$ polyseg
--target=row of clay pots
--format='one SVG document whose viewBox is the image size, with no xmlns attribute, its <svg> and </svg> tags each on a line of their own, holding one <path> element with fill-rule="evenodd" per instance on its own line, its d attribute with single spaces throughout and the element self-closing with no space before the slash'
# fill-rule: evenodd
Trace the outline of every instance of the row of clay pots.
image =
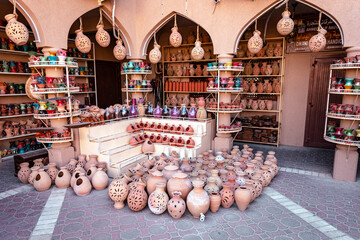
<svg viewBox="0 0 360 240">
<path fill-rule="evenodd" d="M 134 136 L 130 139 L 129 143 L 131 146 L 135 146 L 144 142 L 143 147 L 144 149 L 144 145 L 152 145 L 151 149 L 155 148 L 154 147 L 153 144 L 156 143 L 160 143 L 164 145 L 167 145 L 181 147 L 194 148 L 195 146 L 195 141 L 190 137 L 186 140 L 181 137 L 177 138 L 176 139 L 173 135 L 171 138 L 166 135 L 162 136 L 162 135 L 155 136 L 154 134 L 150 135 L 150 136 L 146 134 L 145 134 Z M 155 152 L 153 151 L 142 151 L 145 152 Z"/>
<path fill-rule="evenodd" d="M 171 126 L 166 123 L 164 126 L 160 123 L 157 124 L 156 125 L 154 121 L 151 125 L 147 122 L 144 124 L 141 120 L 140 123 L 138 123 L 130 124 L 126 129 L 128 133 L 134 133 L 139 132 L 143 130 L 147 131 L 162 132 L 166 133 L 192 135 L 194 134 L 194 129 L 190 126 L 192 125 L 188 125 L 188 127 L 184 128 L 181 124 L 178 126 L 173 125 Z"/>
</svg>

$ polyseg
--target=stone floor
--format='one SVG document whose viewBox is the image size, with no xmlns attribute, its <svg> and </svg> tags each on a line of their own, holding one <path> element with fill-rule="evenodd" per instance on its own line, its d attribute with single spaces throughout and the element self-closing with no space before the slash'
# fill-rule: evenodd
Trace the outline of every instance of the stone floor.
<svg viewBox="0 0 360 240">
<path fill-rule="evenodd" d="M 114 209 L 113 204 L 107 195 L 107 191 L 92 191 L 90 195 L 83 197 L 76 196 L 70 188 L 65 191 L 61 191 L 55 187 L 45 192 L 37 192 L 30 186 L 21 184 L 13 175 L 13 161 L 0 162 L 0 239 L 164 239 L 274 239 L 278 240 L 293 239 L 360 239 L 360 181 L 349 183 L 333 180 L 330 175 L 332 171 L 333 150 L 290 147 L 275 148 L 267 146 L 254 146 L 255 150 L 275 150 L 281 170 L 278 175 L 259 197 L 251 204 L 245 212 L 238 211 L 235 204 L 229 209 L 222 208 L 216 213 L 207 212 L 205 222 L 194 219 L 188 211 L 180 220 L 174 220 L 166 213 L 159 216 L 152 214 L 147 207 L 142 212 L 133 212 L 127 207 L 121 210 Z"/>
</svg>

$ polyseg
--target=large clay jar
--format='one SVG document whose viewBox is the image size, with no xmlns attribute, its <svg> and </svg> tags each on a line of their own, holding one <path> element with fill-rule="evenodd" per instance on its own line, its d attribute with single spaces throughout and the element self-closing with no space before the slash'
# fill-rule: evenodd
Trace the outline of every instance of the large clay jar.
<svg viewBox="0 0 360 240">
<path fill-rule="evenodd" d="M 260 178 L 257 176 L 253 176 L 252 179 L 253 180 L 255 184 L 254 184 L 256 195 L 255 197 L 259 197 L 262 191 L 262 184 L 260 182 Z"/>
<path fill-rule="evenodd" d="M 79 178 L 80 176 L 80 172 L 81 174 L 80 168 L 76 168 L 74 172 L 71 177 L 70 182 L 71 187 L 73 188 L 78 177 Z M 86 174 L 85 172 L 84 174 Z"/>
<path fill-rule="evenodd" d="M 173 165 L 167 165 L 169 166 L 165 166 L 162 172 L 163 173 L 163 177 L 167 180 L 171 179 L 172 176 L 176 173 L 177 173 L 177 172 L 179 168 L 177 166 Z"/>
<path fill-rule="evenodd" d="M 86 155 L 79 155 L 78 158 L 78 163 L 76 164 L 80 164 L 83 169 L 86 163 Z"/>
<path fill-rule="evenodd" d="M 153 191 L 150 195 L 148 201 L 149 210 L 155 214 L 161 214 L 166 211 L 169 198 L 166 192 L 165 191 L 166 184 L 162 183 L 158 183 L 157 182 L 155 191 Z"/>
<path fill-rule="evenodd" d="M 98 161 L 98 155 L 89 155 L 89 160 L 85 165 L 84 167 L 86 171 L 90 168 L 91 164 L 95 164 L 96 165 Z"/>
<path fill-rule="evenodd" d="M 226 208 L 230 208 L 234 202 L 234 194 L 232 190 L 231 189 L 231 184 L 227 182 L 226 182 L 222 184 L 223 188 L 220 192 L 221 199 L 221 203 L 222 207 Z"/>
<path fill-rule="evenodd" d="M 215 178 L 209 177 L 207 180 L 207 184 L 204 188 L 204 189 L 209 195 L 214 192 L 217 193 L 219 193 L 220 189 L 219 188 L 216 184 L 216 182 Z"/>
<path fill-rule="evenodd" d="M 91 180 L 93 187 L 97 190 L 103 190 L 108 186 L 109 180 L 108 175 L 101 169 L 103 168 L 99 168 L 93 176 Z"/>
<path fill-rule="evenodd" d="M 51 179 L 49 175 L 43 170 L 45 169 L 39 169 L 39 171 L 37 175 L 34 180 L 34 188 L 38 191 L 45 191 L 49 189 L 51 185 Z"/>
<path fill-rule="evenodd" d="M 166 185 L 167 181 L 163 176 L 163 173 L 157 170 L 153 172 L 152 172 L 151 176 L 148 178 L 147 182 L 147 186 L 146 186 L 148 194 L 150 195 L 156 188 L 156 184 L 158 183 L 162 183 Z"/>
<path fill-rule="evenodd" d="M 174 174 L 167 184 L 167 192 L 169 193 L 170 197 L 173 197 L 172 193 L 176 191 L 181 192 L 181 198 L 183 198 L 185 200 L 191 190 L 192 186 L 190 179 L 188 179 L 188 175 L 179 171 L 178 172 Z"/>
<path fill-rule="evenodd" d="M 130 192 L 127 198 L 127 202 L 129 207 L 132 211 L 141 211 L 146 206 L 148 198 L 145 188 L 146 184 L 142 182 L 137 182 L 136 185 L 136 189 L 131 191 Z"/>
<path fill-rule="evenodd" d="M 71 173 L 69 174 L 73 174 L 73 173 L 75 169 L 77 164 L 77 160 L 73 159 L 69 160 L 71 161 L 66 165 L 67 170 Z"/>
<path fill-rule="evenodd" d="M 210 199 L 207 193 L 203 188 L 204 184 L 204 182 L 199 180 L 194 180 L 193 183 L 194 188 L 188 195 L 186 200 L 187 206 L 191 214 L 196 218 L 200 218 L 201 214 L 205 214 L 208 210 L 210 205 Z"/>
<path fill-rule="evenodd" d="M 96 165 L 95 164 L 91 164 L 90 168 L 87 170 L 86 175 L 91 182 L 92 178 L 97 171 Z"/>
<path fill-rule="evenodd" d="M 123 201 L 127 198 L 129 191 L 128 185 L 127 185 L 130 179 L 126 176 L 126 177 L 125 177 L 121 179 L 114 179 L 110 184 L 108 188 L 108 194 L 112 201 L 113 200 L 115 202 L 114 207 L 116 209 L 121 209 L 125 206 L 124 205 Z"/>
<path fill-rule="evenodd" d="M 28 182 L 32 185 L 33 185 L 34 181 L 35 178 L 38 173 L 38 170 L 41 168 L 37 167 L 32 167 L 31 170 L 31 172 L 28 178 Z"/>
<path fill-rule="evenodd" d="M 181 196 L 181 192 L 176 191 L 172 193 L 173 196 L 169 201 L 167 205 L 167 208 L 169 213 L 174 219 L 178 219 L 181 218 L 184 213 L 185 213 L 186 207 L 185 201 L 179 196 Z"/>
<path fill-rule="evenodd" d="M 28 162 L 24 162 L 20 164 L 20 170 L 19 170 L 17 175 L 19 180 L 23 183 L 26 184 L 29 182 L 29 177 L 31 173 L 31 171 L 29 167 L 29 163 Z"/>
<path fill-rule="evenodd" d="M 217 212 L 220 206 L 221 202 L 221 197 L 219 193 L 214 192 L 210 194 L 210 208 L 211 212 Z"/>
<path fill-rule="evenodd" d="M 68 188 L 70 185 L 71 175 L 66 168 L 67 167 L 61 167 L 59 172 L 58 172 L 57 176 L 55 180 L 55 185 L 59 188 Z"/>
<path fill-rule="evenodd" d="M 49 163 L 48 166 L 48 170 L 47 172 L 51 179 L 53 185 L 55 182 L 55 180 L 58 173 L 58 169 L 56 167 L 56 163 Z"/>
<path fill-rule="evenodd" d="M 76 195 L 81 196 L 85 196 L 89 194 L 91 192 L 92 186 L 89 179 L 86 177 L 84 173 L 80 173 L 80 175 L 77 179 L 75 183 L 73 188 Z"/>
<path fill-rule="evenodd" d="M 250 202 L 251 199 L 250 190 L 243 186 L 240 186 L 240 187 L 236 189 L 235 194 L 235 199 L 237 206 L 240 211 L 245 211 Z"/>
</svg>

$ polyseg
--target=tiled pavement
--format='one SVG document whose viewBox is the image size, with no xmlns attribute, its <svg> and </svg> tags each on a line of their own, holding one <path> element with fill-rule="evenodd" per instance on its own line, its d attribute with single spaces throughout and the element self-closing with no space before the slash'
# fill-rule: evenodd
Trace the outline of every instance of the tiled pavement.
<svg viewBox="0 0 360 240">
<path fill-rule="evenodd" d="M 334 180 L 328 176 L 332 172 L 333 150 L 325 150 L 289 147 L 274 148 L 265 146 L 253 146 L 258 150 L 266 150 L 275 149 L 279 164 L 282 169 L 266 191 L 250 205 L 245 212 L 238 211 L 235 204 L 229 209 L 222 208 L 216 213 L 207 212 L 205 222 L 194 219 L 188 211 L 180 220 L 174 220 L 166 213 L 159 216 L 152 214 L 147 208 L 140 212 L 133 212 L 127 207 L 121 210 L 114 209 L 112 201 L 108 198 L 106 190 L 100 191 L 93 190 L 90 195 L 83 197 L 77 197 L 70 188 L 65 192 L 52 196 L 56 188 L 40 193 L 28 187 L 18 188 L 24 186 L 12 175 L 13 167 L 12 162 L 0 163 L 0 239 L 29 239 L 32 234 L 32 239 L 50 239 L 48 234 L 41 237 L 33 233 L 40 229 L 45 220 L 49 219 L 46 215 L 49 211 L 48 206 L 58 207 L 60 211 L 51 239 L 213 239 L 274 239 L 278 240 L 293 239 L 329 239 L 336 236 L 340 239 L 360 239 L 360 181 L 353 183 L 347 183 Z M 60 199 L 62 195 L 66 195 L 62 204 L 52 204 L 46 202 L 50 196 Z M 1 193 L 11 189 L 19 189 L 12 195 L 1 198 Z M 308 171 L 323 173 L 319 176 L 305 175 Z"/>
</svg>

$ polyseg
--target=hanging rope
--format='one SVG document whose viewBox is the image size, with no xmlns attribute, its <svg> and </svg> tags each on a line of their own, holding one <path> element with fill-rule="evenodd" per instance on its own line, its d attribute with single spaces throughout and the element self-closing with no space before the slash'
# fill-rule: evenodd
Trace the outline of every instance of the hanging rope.
<svg viewBox="0 0 360 240">
<path fill-rule="evenodd" d="M 102 9 L 100 6 L 99 11 L 100 16 L 99 21 L 97 25 L 103 25 L 103 20 L 102 13 Z"/>
<path fill-rule="evenodd" d="M 199 25 L 197 25 L 197 36 L 196 41 L 199 41 Z"/>
<path fill-rule="evenodd" d="M 188 11 L 188 0 L 185 0 L 185 12 L 187 15 Z"/>
<path fill-rule="evenodd" d="M 154 30 L 154 45 L 158 45 L 157 41 L 156 40 L 156 32 Z"/>
<path fill-rule="evenodd" d="M 257 18 L 255 21 L 255 32 L 257 29 Z"/>
<path fill-rule="evenodd" d="M 117 29 L 117 33 L 118 35 L 117 40 L 120 40 L 121 46 L 122 44 L 123 43 L 121 38 L 120 35 L 120 31 L 121 30 Z"/>
<path fill-rule="evenodd" d="M 82 17 L 79 18 L 80 24 L 80 30 L 82 31 L 83 30 L 82 23 Z"/>
<path fill-rule="evenodd" d="M 119 31 L 117 31 L 118 35 L 116 35 L 116 30 L 115 25 L 116 27 L 115 22 L 115 4 L 116 0 L 114 0 L 113 3 L 112 16 L 112 20 L 113 34 L 116 39 L 119 39 Z"/>
<path fill-rule="evenodd" d="M 175 18 L 174 27 L 177 27 L 177 22 L 176 17 L 177 15 L 175 13 L 174 20 Z"/>
<path fill-rule="evenodd" d="M 321 22 L 322 13 L 320 10 L 319 15 L 319 23 L 318 30 L 322 29 Z"/>
<path fill-rule="evenodd" d="M 15 14 L 16 20 L 18 18 L 18 14 L 16 13 L 16 9 L 17 1 L 15 0 L 13 2 L 14 7 L 13 12 L 14 16 Z"/>
</svg>

